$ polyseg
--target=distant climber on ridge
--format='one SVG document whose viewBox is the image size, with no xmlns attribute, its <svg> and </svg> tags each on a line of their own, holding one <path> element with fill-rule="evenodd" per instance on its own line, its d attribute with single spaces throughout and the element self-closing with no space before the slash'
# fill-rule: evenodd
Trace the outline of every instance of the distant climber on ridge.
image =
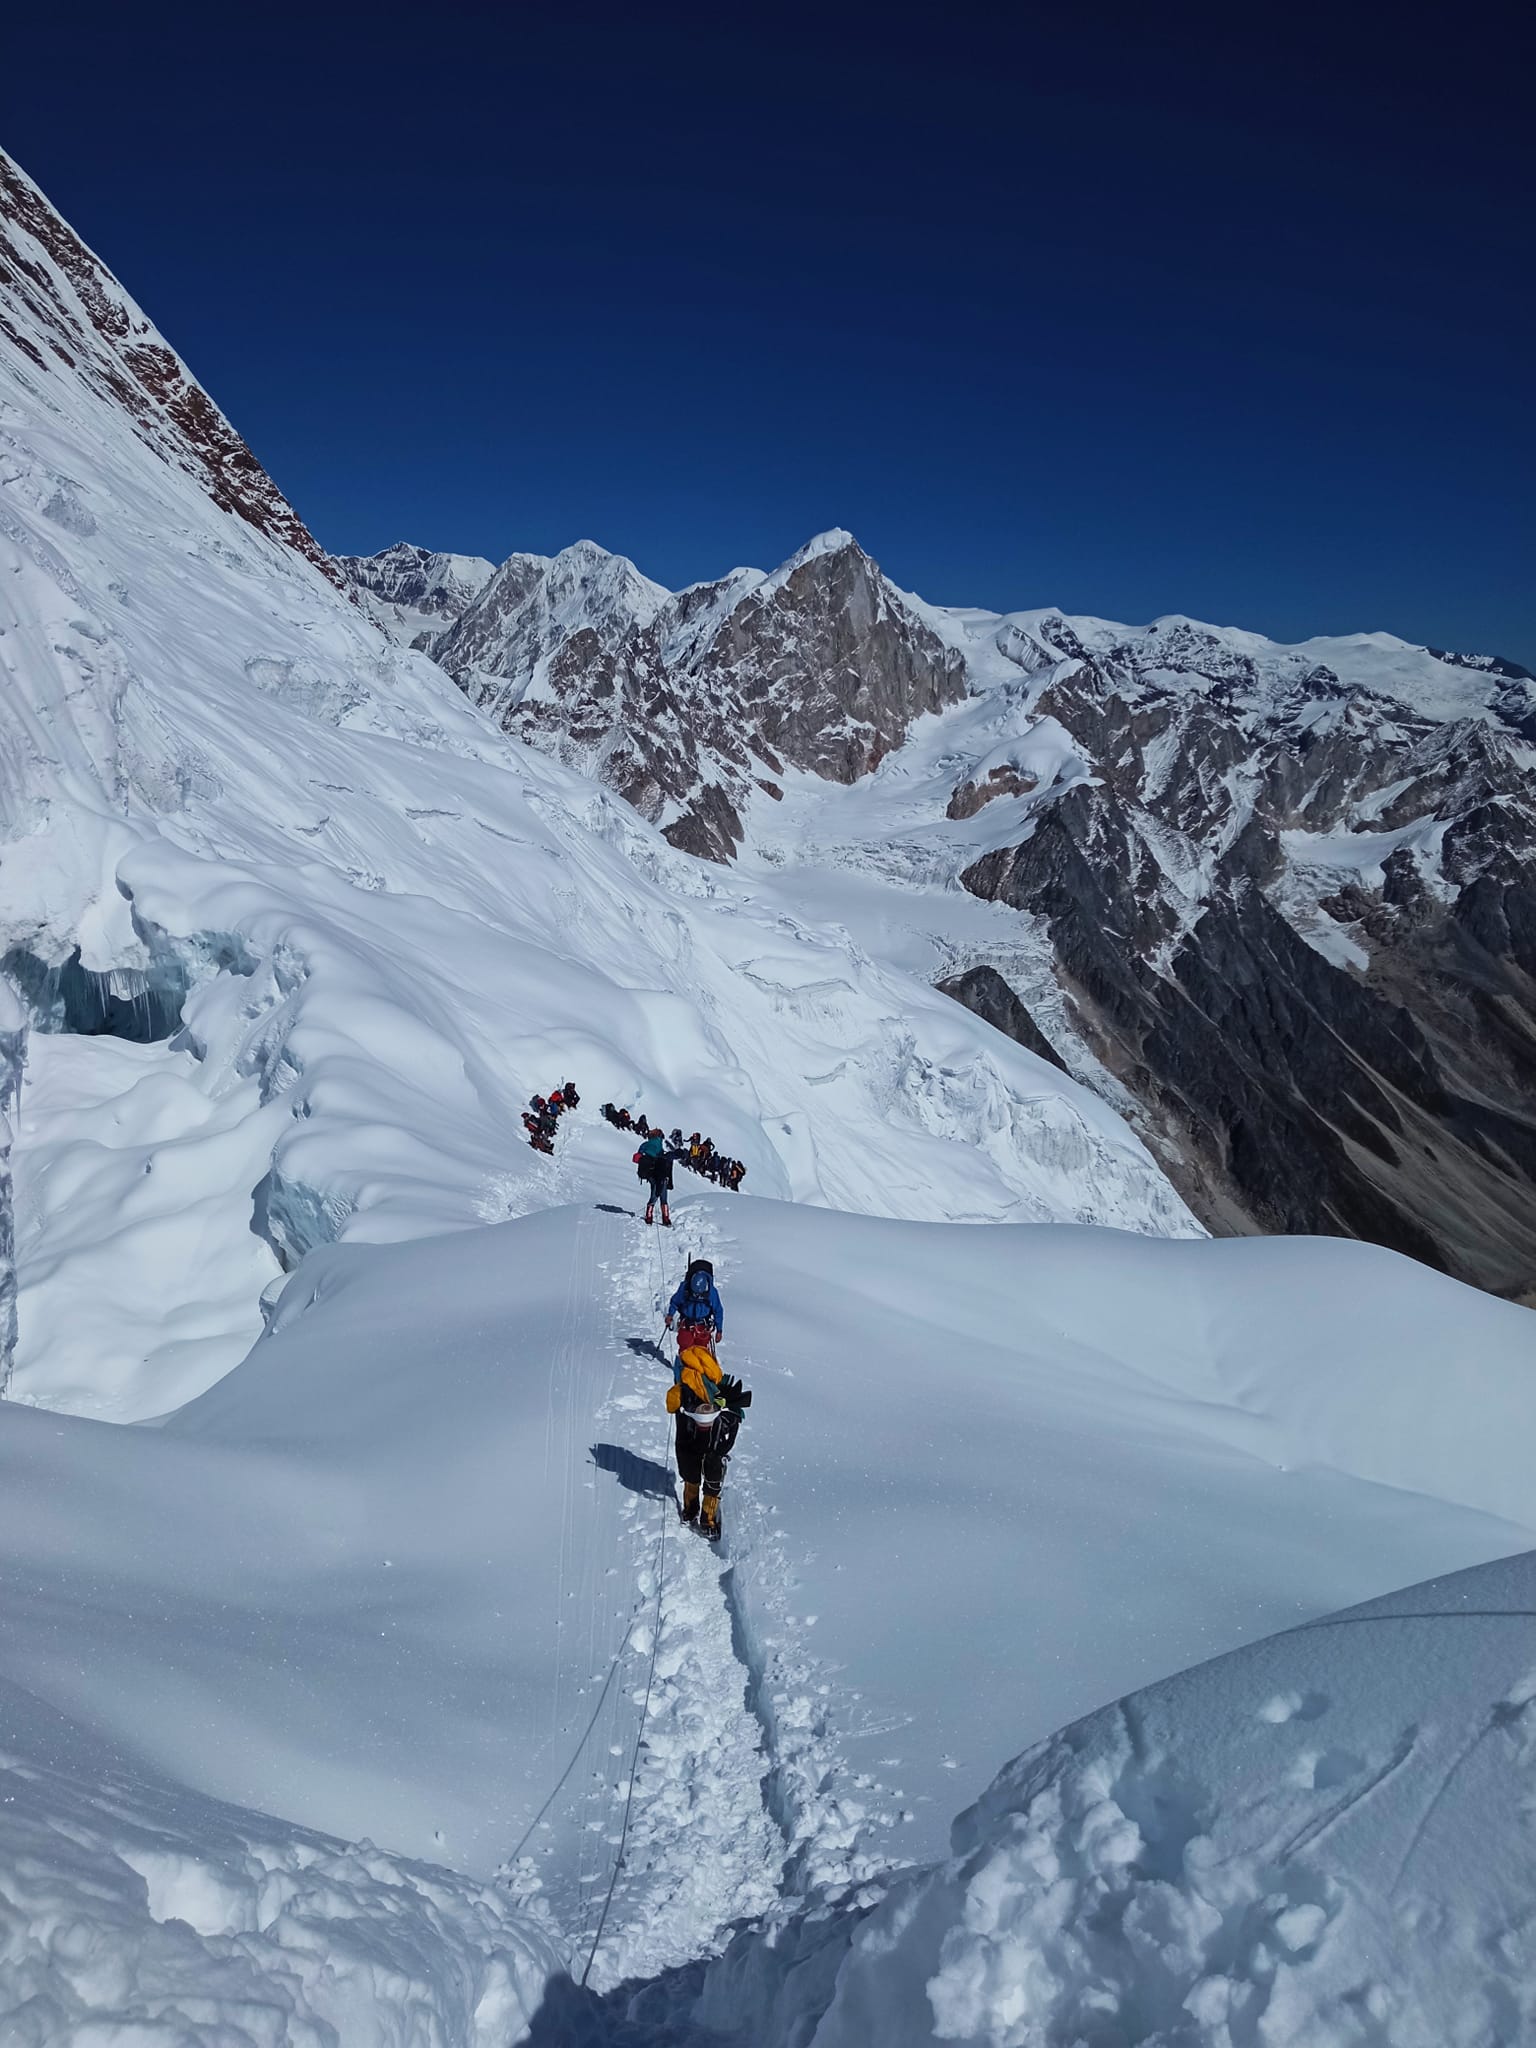
<svg viewBox="0 0 1536 2048">
<path fill-rule="evenodd" d="M 694 1258 L 667 1306 L 666 1327 L 677 1332 L 678 1356 L 666 1398 L 667 1411 L 676 1417 L 675 1442 L 677 1465 L 684 1489 L 679 1515 L 712 1542 L 720 1540 L 720 1492 L 744 1411 L 752 1399 L 738 1379 L 724 1374 L 714 1353 L 723 1330 L 723 1308 L 709 1260 Z"/>
<path fill-rule="evenodd" d="M 660 1131 L 656 1130 L 647 1134 L 633 1157 L 639 1178 L 648 1184 L 649 1193 L 643 1221 L 653 1224 L 655 1204 L 660 1201 L 662 1225 L 671 1227 L 669 1198 L 673 1183 L 673 1156 Z"/>
<path fill-rule="evenodd" d="M 553 1154 L 553 1142 L 560 1118 L 567 1109 L 574 1109 L 580 1100 L 573 1083 L 564 1082 L 547 1098 L 537 1094 L 530 1098 L 529 1108 L 523 1113 L 522 1120 L 529 1134 L 529 1142 L 535 1149 L 548 1154 Z"/>
</svg>

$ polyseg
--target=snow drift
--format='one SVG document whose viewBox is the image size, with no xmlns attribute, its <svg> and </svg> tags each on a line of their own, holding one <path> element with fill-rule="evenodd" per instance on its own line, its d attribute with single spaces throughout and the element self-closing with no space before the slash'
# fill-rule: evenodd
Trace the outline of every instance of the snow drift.
<svg viewBox="0 0 1536 2048">
<path fill-rule="evenodd" d="M 1404 2048 L 1513 2048 L 1536 2037 L 1536 1929 L 1528 1838 L 1536 1733 L 1536 1558 L 1532 1553 L 1417 1586 L 1259 1643 L 1119 1701 L 1017 1758 L 956 1823 L 950 1859 L 890 1885 L 878 1902 L 806 1910 L 770 1940 L 745 1936 L 710 1973 L 702 2001 L 679 1995 L 678 2009 L 766 2048 L 908 2048 L 955 2041 L 1005 2048 L 1136 2043 L 1159 2048 L 1338 2048 L 1367 2040 Z"/>
</svg>

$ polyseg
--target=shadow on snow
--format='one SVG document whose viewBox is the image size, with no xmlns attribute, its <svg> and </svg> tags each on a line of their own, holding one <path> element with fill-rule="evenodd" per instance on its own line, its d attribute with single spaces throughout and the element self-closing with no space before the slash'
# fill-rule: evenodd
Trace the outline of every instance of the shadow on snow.
<svg viewBox="0 0 1536 2048">
<path fill-rule="evenodd" d="M 696 1963 L 666 1972 L 648 1983 L 622 1985 L 602 1997 L 564 1975 L 549 1979 L 541 2006 L 529 2025 L 528 2048 L 722 2048 L 738 2036 L 700 2029 L 684 2017 L 697 1999 L 704 1966 Z"/>
<path fill-rule="evenodd" d="M 599 1470 L 612 1473 L 626 1489 L 649 1498 L 670 1498 L 674 1496 L 670 1469 L 620 1446 L 609 1444 L 596 1444 L 591 1447 L 591 1458 Z"/>
</svg>

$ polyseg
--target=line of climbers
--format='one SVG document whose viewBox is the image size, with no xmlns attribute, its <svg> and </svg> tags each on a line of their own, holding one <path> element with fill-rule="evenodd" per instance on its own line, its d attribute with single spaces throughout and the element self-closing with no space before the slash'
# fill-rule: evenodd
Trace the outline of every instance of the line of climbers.
<svg viewBox="0 0 1536 2048">
<path fill-rule="evenodd" d="M 547 1097 L 537 1094 L 532 1097 L 522 1120 L 529 1134 L 530 1145 L 536 1150 L 552 1156 L 554 1149 L 553 1143 L 559 1119 L 564 1112 L 579 1105 L 580 1097 L 573 1082 L 564 1081 Z"/>
<path fill-rule="evenodd" d="M 709 1259 L 694 1258 L 666 1310 L 666 1329 L 676 1329 L 678 1353 L 666 1399 L 666 1409 L 676 1417 L 675 1444 L 678 1473 L 683 1482 L 680 1517 L 712 1542 L 720 1540 L 720 1492 L 745 1409 L 753 1398 L 737 1378 L 724 1374 L 716 1354 L 723 1331 L 723 1308 Z"/>
<path fill-rule="evenodd" d="M 663 1222 L 668 1222 L 666 1195 L 672 1187 L 672 1165 L 681 1164 L 700 1176 L 734 1192 L 739 1191 L 747 1169 L 742 1162 L 716 1151 L 712 1141 L 696 1131 L 685 1141 L 679 1125 L 668 1134 L 650 1123 L 643 1112 L 633 1118 L 628 1110 L 604 1102 L 600 1114 L 617 1129 L 635 1131 L 643 1141 L 633 1158 L 642 1179 L 653 1182 L 653 1203 L 658 1192 L 662 1198 Z"/>
</svg>

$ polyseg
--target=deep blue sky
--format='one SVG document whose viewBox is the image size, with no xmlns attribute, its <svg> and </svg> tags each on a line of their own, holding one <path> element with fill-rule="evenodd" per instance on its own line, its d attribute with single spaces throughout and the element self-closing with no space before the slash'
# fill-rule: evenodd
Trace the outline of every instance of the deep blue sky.
<svg viewBox="0 0 1536 2048">
<path fill-rule="evenodd" d="M 1029 7 L 646 8 L 637 4 L 193 7 L 32 9 L 0 30 L 5 142 L 122 278 L 240 427 L 326 547 L 367 552 L 399 537 L 495 557 L 591 535 L 671 585 L 781 558 L 820 527 L 850 526 L 896 579 L 940 602 L 1059 605 L 1137 620 L 1173 610 L 1281 635 L 1371 627 L 1536 662 L 1533 538 L 1531 116 L 1514 10 Z"/>
</svg>

